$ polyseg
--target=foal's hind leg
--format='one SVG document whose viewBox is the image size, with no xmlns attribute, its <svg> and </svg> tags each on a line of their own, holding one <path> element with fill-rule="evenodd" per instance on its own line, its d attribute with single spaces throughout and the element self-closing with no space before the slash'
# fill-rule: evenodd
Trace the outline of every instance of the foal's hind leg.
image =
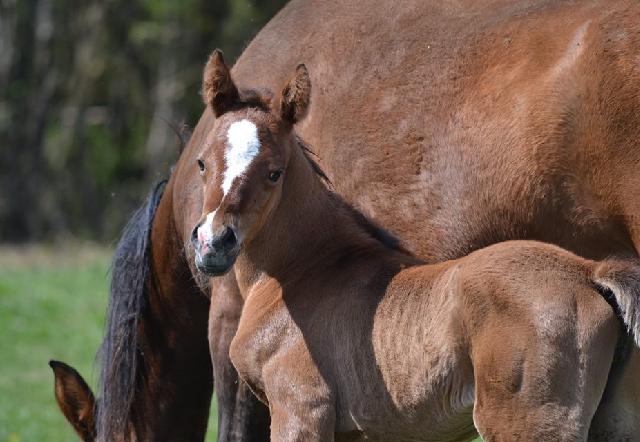
<svg viewBox="0 0 640 442">
<path fill-rule="evenodd" d="M 474 424 L 485 441 L 586 441 L 590 423 L 604 389 L 617 337 L 617 324 L 612 316 L 592 326 L 579 324 L 578 318 L 569 316 L 570 321 L 555 322 L 552 318 L 548 327 L 540 329 L 523 318 L 523 323 L 513 323 L 501 324 L 473 341 L 473 355 L 476 398 L 474 409 Z"/>
<path fill-rule="evenodd" d="M 266 396 L 268 400 L 271 419 L 271 442 L 333 442 L 336 429 L 336 417 L 332 392 L 311 358 L 304 340 L 300 338 L 287 344 L 287 348 L 272 356 L 267 363 L 262 366 Z M 233 342 L 231 355 L 235 363 L 238 359 L 234 355 L 236 341 Z"/>
</svg>

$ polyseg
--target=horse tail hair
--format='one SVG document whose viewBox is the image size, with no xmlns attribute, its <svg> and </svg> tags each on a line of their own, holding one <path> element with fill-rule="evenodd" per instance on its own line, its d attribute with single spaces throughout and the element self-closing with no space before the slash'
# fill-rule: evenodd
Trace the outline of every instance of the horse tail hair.
<svg viewBox="0 0 640 442">
<path fill-rule="evenodd" d="M 163 180 L 154 186 L 144 204 L 136 210 L 124 228 L 114 254 L 111 269 L 111 282 L 104 337 L 98 356 L 101 365 L 99 384 L 100 405 L 97 410 L 96 426 L 100 440 L 115 440 L 124 433 L 126 440 L 127 428 L 130 423 L 131 414 L 141 412 L 132 409 L 134 394 L 144 374 L 144 366 L 139 345 L 139 322 L 147 306 L 147 292 L 151 268 L 151 233 L 154 216 L 167 182 Z"/>
<path fill-rule="evenodd" d="M 631 261 L 612 260 L 608 260 L 597 264 L 593 275 L 595 283 L 602 289 L 603 295 L 607 301 L 611 303 L 633 339 L 636 345 L 640 348 L 640 265 Z"/>
</svg>

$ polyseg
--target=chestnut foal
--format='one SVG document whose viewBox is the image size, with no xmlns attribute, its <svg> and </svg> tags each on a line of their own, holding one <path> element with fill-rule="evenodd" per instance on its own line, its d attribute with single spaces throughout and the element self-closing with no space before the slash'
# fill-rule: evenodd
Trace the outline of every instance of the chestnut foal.
<svg viewBox="0 0 640 442">
<path fill-rule="evenodd" d="M 198 161 L 204 184 L 203 216 L 193 232 L 197 268 L 210 275 L 221 275 L 233 267 L 245 305 L 229 354 L 241 377 L 270 408 L 272 441 L 325 441 L 337 439 L 410 440 L 466 440 L 473 437 L 476 429 L 485 440 L 585 440 L 606 383 L 620 331 L 616 310 L 638 344 L 640 336 L 640 268 L 631 262 L 586 260 L 556 246 L 530 241 L 510 241 L 487 247 L 460 259 L 428 266 L 385 239 L 379 230 L 328 188 L 321 172 L 292 128 L 306 113 L 311 85 L 305 66 L 299 66 L 278 101 L 256 92 L 238 92 L 214 53 L 206 69 L 205 97 L 218 117 Z"/>
</svg>

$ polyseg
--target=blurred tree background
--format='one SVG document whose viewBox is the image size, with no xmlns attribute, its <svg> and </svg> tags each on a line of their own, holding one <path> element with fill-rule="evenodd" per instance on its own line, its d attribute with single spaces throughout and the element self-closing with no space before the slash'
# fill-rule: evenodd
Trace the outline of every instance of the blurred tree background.
<svg viewBox="0 0 640 442">
<path fill-rule="evenodd" d="M 194 126 L 203 109 L 200 93 L 201 72 L 208 55 L 217 46 L 224 51 L 228 62 L 233 62 L 253 36 L 284 4 L 285 0 L 0 0 L 0 242 L 11 243 L 61 240 L 69 237 L 111 242 L 115 239 L 132 210 L 145 195 L 151 182 L 167 175 L 178 154 L 179 138 L 174 130 L 185 124 Z"/>
</svg>

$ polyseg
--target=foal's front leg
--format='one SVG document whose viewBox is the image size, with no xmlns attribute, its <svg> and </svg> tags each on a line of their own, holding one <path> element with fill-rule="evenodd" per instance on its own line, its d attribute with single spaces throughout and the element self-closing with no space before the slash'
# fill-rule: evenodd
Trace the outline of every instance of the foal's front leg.
<svg viewBox="0 0 640 442">
<path fill-rule="evenodd" d="M 334 440 L 336 420 L 335 409 L 331 391 L 306 352 L 299 352 L 295 348 L 287 350 L 287 355 L 274 358 L 265 365 L 263 372 L 265 387 L 265 393 L 268 399 L 271 418 L 271 442 L 308 442 L 315 441 L 322 442 Z"/>
<path fill-rule="evenodd" d="M 229 346 L 237 330 L 238 324 L 243 303 L 233 272 L 211 280 L 211 302 L 209 318 L 209 331 L 208 336 L 214 374 L 215 388 L 218 404 L 218 442 L 265 442 L 269 440 L 269 417 L 267 408 L 258 400 L 244 383 L 240 381 L 238 375 L 229 357 Z"/>
<path fill-rule="evenodd" d="M 283 403 L 276 402 L 270 405 L 271 421 L 271 441 L 276 442 L 310 442 L 315 441 L 319 442 L 334 441 L 334 431 L 335 414 L 331 407 L 318 404 L 317 403 L 314 410 L 306 404 L 294 403 L 283 404 Z"/>
</svg>

